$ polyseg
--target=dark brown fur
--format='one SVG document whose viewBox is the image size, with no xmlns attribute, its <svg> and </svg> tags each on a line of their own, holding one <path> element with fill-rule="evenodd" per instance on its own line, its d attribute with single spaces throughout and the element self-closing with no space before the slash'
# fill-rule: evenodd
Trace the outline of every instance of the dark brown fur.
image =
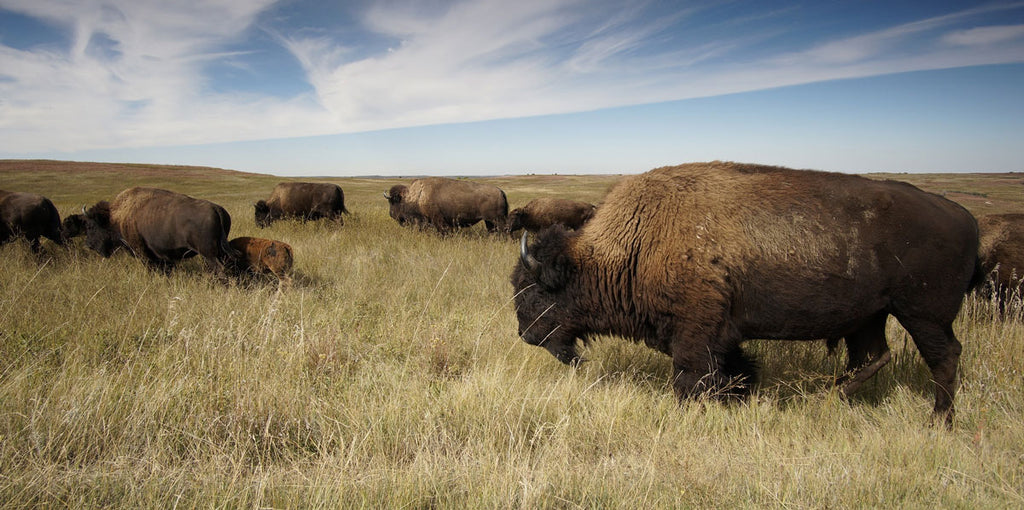
<svg viewBox="0 0 1024 510">
<path fill-rule="evenodd" d="M 565 199 L 544 197 L 532 200 L 523 207 L 512 210 L 509 214 L 509 222 L 508 229 L 510 233 L 514 233 L 522 228 L 535 233 L 542 229 L 558 224 L 562 225 L 569 229 L 579 229 L 593 216 L 597 207 L 589 203 Z"/>
<path fill-rule="evenodd" d="M 225 267 L 234 263 L 239 254 L 228 245 L 227 238 L 231 225 L 230 217 L 223 207 L 208 201 L 161 189 L 135 187 L 120 192 L 112 202 L 100 201 L 84 214 L 87 246 L 108 258 L 119 246 L 125 246 L 136 256 L 148 262 L 150 266 L 168 272 L 180 261 L 198 254 L 203 257 L 208 270 L 222 277 L 225 275 Z"/>
<path fill-rule="evenodd" d="M 284 242 L 267 239 L 250 237 L 238 237 L 230 241 L 229 245 L 240 253 L 239 262 L 239 270 L 257 274 L 271 274 L 278 278 L 282 283 L 287 284 L 291 282 L 291 272 L 293 264 L 293 254 L 291 246 Z"/>
<path fill-rule="evenodd" d="M 415 179 L 409 186 L 401 185 L 393 186 L 384 196 L 389 200 L 391 217 L 403 225 L 410 224 L 422 226 L 431 225 L 442 233 L 448 233 L 454 229 L 472 226 L 482 220 L 490 233 L 506 229 L 508 205 L 504 191 L 494 186 L 470 181 L 438 177 Z"/>
<path fill-rule="evenodd" d="M 991 297 L 993 292 L 1001 314 L 1005 313 L 1006 304 L 1015 299 L 1019 302 L 1024 296 L 1024 242 L 1024 213 L 988 215 L 978 218 L 980 237 L 979 257 L 982 271 L 989 279 L 986 285 L 978 287 Z"/>
<path fill-rule="evenodd" d="M 64 236 L 62 232 L 60 216 L 56 208 L 48 198 L 38 194 L 19 192 L 12 192 L 0 190 L 0 245 L 20 236 L 28 241 L 33 252 L 39 253 L 41 249 L 40 237 L 45 237 L 60 245 L 64 245 Z"/>
<path fill-rule="evenodd" d="M 851 364 L 873 362 L 853 357 L 888 352 L 885 336 L 886 317 L 892 313 L 911 334 L 935 381 L 935 414 L 952 421 L 957 368 L 961 347 L 951 328 L 975 271 L 979 235 L 975 219 L 959 205 L 901 182 L 871 180 L 857 176 L 730 163 L 712 162 L 661 168 L 625 179 L 611 191 L 593 219 L 574 234 L 557 227 L 543 231 L 512 273 L 520 335 L 529 343 L 543 346 L 564 363 L 578 362 L 576 341 L 597 334 L 612 334 L 638 340 L 673 357 L 675 393 L 681 398 L 704 393 L 721 394 L 734 382 L 752 379 L 751 368 L 739 346 L 746 339 L 806 340 L 845 337 L 851 348 Z"/>
<path fill-rule="evenodd" d="M 263 229 L 274 221 L 285 218 L 292 217 L 300 219 L 304 221 L 324 218 L 343 224 L 342 214 L 350 213 L 345 206 L 343 190 L 337 184 L 325 183 L 291 182 L 283 182 L 276 185 L 268 199 L 259 201 L 254 205 L 256 225 Z"/>
</svg>

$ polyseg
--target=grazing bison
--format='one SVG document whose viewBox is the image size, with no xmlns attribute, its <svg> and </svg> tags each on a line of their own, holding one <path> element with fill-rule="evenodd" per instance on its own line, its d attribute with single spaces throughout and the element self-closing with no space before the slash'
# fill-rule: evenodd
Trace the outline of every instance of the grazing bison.
<svg viewBox="0 0 1024 510">
<path fill-rule="evenodd" d="M 304 221 L 324 218 L 343 223 L 341 215 L 349 213 L 344 204 L 344 193 L 338 185 L 327 183 L 283 182 L 276 185 L 267 201 L 259 200 L 254 204 L 256 225 L 261 228 L 267 227 L 274 221 L 288 217 L 296 217 Z"/>
<path fill-rule="evenodd" d="M 488 231 L 493 233 L 506 228 L 508 205 L 504 191 L 492 185 L 440 177 L 431 177 L 414 180 L 409 186 L 395 185 L 384 195 L 390 205 L 390 216 L 403 225 L 409 223 L 419 225 L 430 224 L 443 234 L 458 228 L 471 226 L 483 220 Z"/>
<path fill-rule="evenodd" d="M 208 201 L 161 189 L 134 187 L 120 192 L 112 202 L 100 201 L 74 221 L 83 221 L 87 245 L 104 257 L 108 257 L 120 246 L 127 246 L 136 257 L 143 258 L 152 267 L 168 273 L 177 262 L 198 254 L 202 256 L 209 271 L 221 277 L 225 276 L 225 266 L 233 264 L 238 255 L 229 245 L 227 239 L 231 224 L 230 217 L 223 207 Z"/>
<path fill-rule="evenodd" d="M 291 280 L 290 274 L 293 266 L 293 256 L 291 246 L 284 242 L 266 239 L 250 237 L 238 237 L 230 241 L 229 245 L 241 254 L 238 260 L 238 269 L 253 274 L 272 274 L 284 285 L 290 284 Z"/>
<path fill-rule="evenodd" d="M 509 214 L 508 229 L 511 234 L 522 228 L 534 233 L 558 223 L 570 229 L 578 229 L 592 217 L 596 210 L 596 206 L 585 202 L 556 198 L 538 198 L 529 202 L 526 206 L 512 210 Z"/>
<path fill-rule="evenodd" d="M 39 253 L 41 249 L 40 237 L 45 237 L 60 245 L 64 245 L 64 236 L 62 232 L 60 216 L 56 208 L 48 198 L 37 194 L 21 192 L 12 192 L 0 190 L 0 245 L 14 238 L 21 237 L 27 239 L 33 252 Z"/>
<path fill-rule="evenodd" d="M 753 377 L 753 366 L 739 346 L 746 339 L 804 340 L 845 337 L 851 349 L 851 368 L 869 372 L 861 381 L 882 366 L 874 361 L 889 354 L 885 336 L 886 317 L 891 314 L 910 332 L 935 381 L 935 415 L 951 423 L 960 345 L 951 327 L 976 271 L 978 229 L 974 217 L 957 204 L 902 182 L 871 180 L 857 176 L 734 163 L 712 162 L 660 168 L 621 181 L 608 195 L 595 217 L 580 230 L 571 233 L 558 226 L 542 231 L 530 248 L 523 233 L 520 259 L 511 275 L 520 335 L 528 344 L 543 346 L 559 360 L 570 365 L 579 361 L 576 342 L 600 333 L 636 339 L 672 357 L 674 390 L 681 399 L 698 394 L 743 394 Z"/>
<path fill-rule="evenodd" d="M 1005 313 L 1006 304 L 1015 300 L 1019 302 L 1024 296 L 1024 242 L 1024 214 L 1016 213 L 1012 214 L 999 214 L 983 216 L 978 219 L 980 234 L 979 256 L 982 270 L 990 281 L 983 287 L 990 297 L 994 297 L 998 304 L 1000 315 Z"/>
</svg>

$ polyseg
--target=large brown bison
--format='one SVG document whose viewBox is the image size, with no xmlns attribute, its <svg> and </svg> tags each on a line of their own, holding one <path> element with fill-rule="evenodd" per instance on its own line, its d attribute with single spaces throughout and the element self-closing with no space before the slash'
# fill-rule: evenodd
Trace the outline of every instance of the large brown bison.
<svg viewBox="0 0 1024 510">
<path fill-rule="evenodd" d="M 990 281 L 985 286 L 997 302 L 1001 316 L 1005 312 L 1007 303 L 1015 301 L 1019 303 L 1024 297 L 1024 214 L 1012 213 L 982 216 L 978 219 L 980 234 L 979 256 L 982 269 Z"/>
<path fill-rule="evenodd" d="M 60 216 L 54 204 L 47 198 L 41 195 L 23 192 L 12 192 L 0 190 L 0 245 L 18 237 L 26 238 L 33 252 L 39 253 L 41 249 L 40 237 L 45 237 L 60 245 L 64 245 Z"/>
<path fill-rule="evenodd" d="M 514 233 L 518 230 L 523 229 L 532 232 L 537 232 L 544 228 L 559 224 L 571 229 L 578 229 L 594 215 L 596 208 L 593 204 L 566 199 L 545 197 L 532 200 L 523 207 L 512 210 L 509 214 L 508 229 L 510 233 Z"/>
<path fill-rule="evenodd" d="M 229 245 L 240 253 L 238 260 L 238 272 L 246 272 L 252 274 L 272 274 L 284 285 L 288 285 L 292 282 L 291 273 L 293 262 L 293 254 L 291 246 L 284 242 L 268 239 L 249 237 L 238 237 L 230 241 Z"/>
<path fill-rule="evenodd" d="M 283 182 L 276 185 L 268 199 L 258 201 L 254 204 L 255 214 L 255 221 L 258 227 L 263 228 L 267 227 L 274 221 L 284 218 L 291 217 L 298 218 L 304 221 L 325 218 L 342 223 L 342 214 L 350 213 L 345 206 L 343 190 L 337 184 L 323 183 L 293 182 Z"/>
<path fill-rule="evenodd" d="M 384 195 L 390 205 L 390 216 L 401 224 L 432 225 L 441 233 L 447 233 L 456 228 L 469 227 L 483 220 L 488 231 L 493 233 L 506 228 L 508 205 L 505 193 L 498 187 L 466 180 L 461 180 L 439 177 L 429 177 L 414 180 L 409 186 L 395 185 Z"/>
<path fill-rule="evenodd" d="M 753 377 L 753 366 L 739 346 L 746 339 L 804 340 L 846 337 L 852 368 L 872 373 L 882 366 L 874 361 L 889 354 L 884 332 L 888 314 L 896 317 L 913 338 L 935 381 L 935 414 L 951 423 L 960 345 L 951 326 L 976 275 L 978 229 L 974 217 L 957 204 L 902 182 L 871 180 L 857 176 L 734 163 L 712 162 L 660 168 L 621 181 L 609 194 L 593 219 L 579 231 L 570 233 L 559 227 L 546 229 L 529 248 L 524 233 L 520 259 L 511 276 L 521 338 L 530 344 L 543 346 L 559 360 L 570 365 L 579 361 L 576 342 L 600 333 L 640 340 L 673 358 L 675 392 L 681 399 L 698 394 L 743 394 Z"/>
<path fill-rule="evenodd" d="M 134 187 L 120 192 L 112 202 L 101 201 L 92 207 L 79 218 L 75 218 L 83 227 L 87 245 L 104 257 L 109 257 L 118 247 L 125 246 L 137 257 L 143 258 L 150 266 L 168 273 L 178 261 L 197 255 L 202 256 L 209 271 L 221 277 L 225 276 L 225 268 L 234 264 L 239 254 L 228 244 L 227 238 L 231 225 L 230 217 L 223 207 L 208 201 L 161 189 Z"/>
</svg>

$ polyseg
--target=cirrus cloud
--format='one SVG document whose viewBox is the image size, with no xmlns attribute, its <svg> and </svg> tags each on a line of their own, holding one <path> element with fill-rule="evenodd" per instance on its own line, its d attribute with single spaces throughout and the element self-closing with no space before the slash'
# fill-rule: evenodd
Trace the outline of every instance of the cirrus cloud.
<svg viewBox="0 0 1024 510">
<path fill-rule="evenodd" d="M 763 9 L 739 27 L 712 33 L 706 26 L 717 5 L 697 3 L 672 11 L 655 2 L 559 0 L 470 0 L 434 3 L 398 1 L 357 5 L 347 12 L 351 19 L 342 32 L 290 23 L 290 3 L 242 0 L 164 2 L 157 0 L 0 0 L 0 9 L 43 21 L 65 34 L 62 43 L 19 48 L 0 41 L 0 152 L 16 153 L 118 147 L 146 147 L 294 137 L 573 112 L 725 94 L 821 81 L 901 72 L 1024 61 L 1024 25 L 992 24 L 990 16 L 1022 9 L 1022 3 L 993 4 L 839 36 L 808 35 L 799 46 L 772 46 L 791 12 Z M 248 45 L 257 34 L 269 38 L 297 63 L 299 74 L 283 77 L 309 85 L 304 91 L 284 94 L 252 87 L 244 90 L 216 83 L 214 70 L 257 65 L 267 50 Z"/>
</svg>

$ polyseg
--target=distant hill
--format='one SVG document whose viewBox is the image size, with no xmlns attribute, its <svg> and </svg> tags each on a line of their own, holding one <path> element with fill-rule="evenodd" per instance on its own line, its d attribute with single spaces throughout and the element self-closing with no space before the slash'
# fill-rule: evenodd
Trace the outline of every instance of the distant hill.
<svg viewBox="0 0 1024 510">
<path fill-rule="evenodd" d="M 0 160 L 0 173 L 35 171 L 65 173 L 125 173 L 142 176 L 164 177 L 174 175 L 183 177 L 236 176 L 245 176 L 262 175 L 253 173 L 209 167 L 173 165 L 83 162 L 71 161 L 45 160 Z"/>
</svg>

